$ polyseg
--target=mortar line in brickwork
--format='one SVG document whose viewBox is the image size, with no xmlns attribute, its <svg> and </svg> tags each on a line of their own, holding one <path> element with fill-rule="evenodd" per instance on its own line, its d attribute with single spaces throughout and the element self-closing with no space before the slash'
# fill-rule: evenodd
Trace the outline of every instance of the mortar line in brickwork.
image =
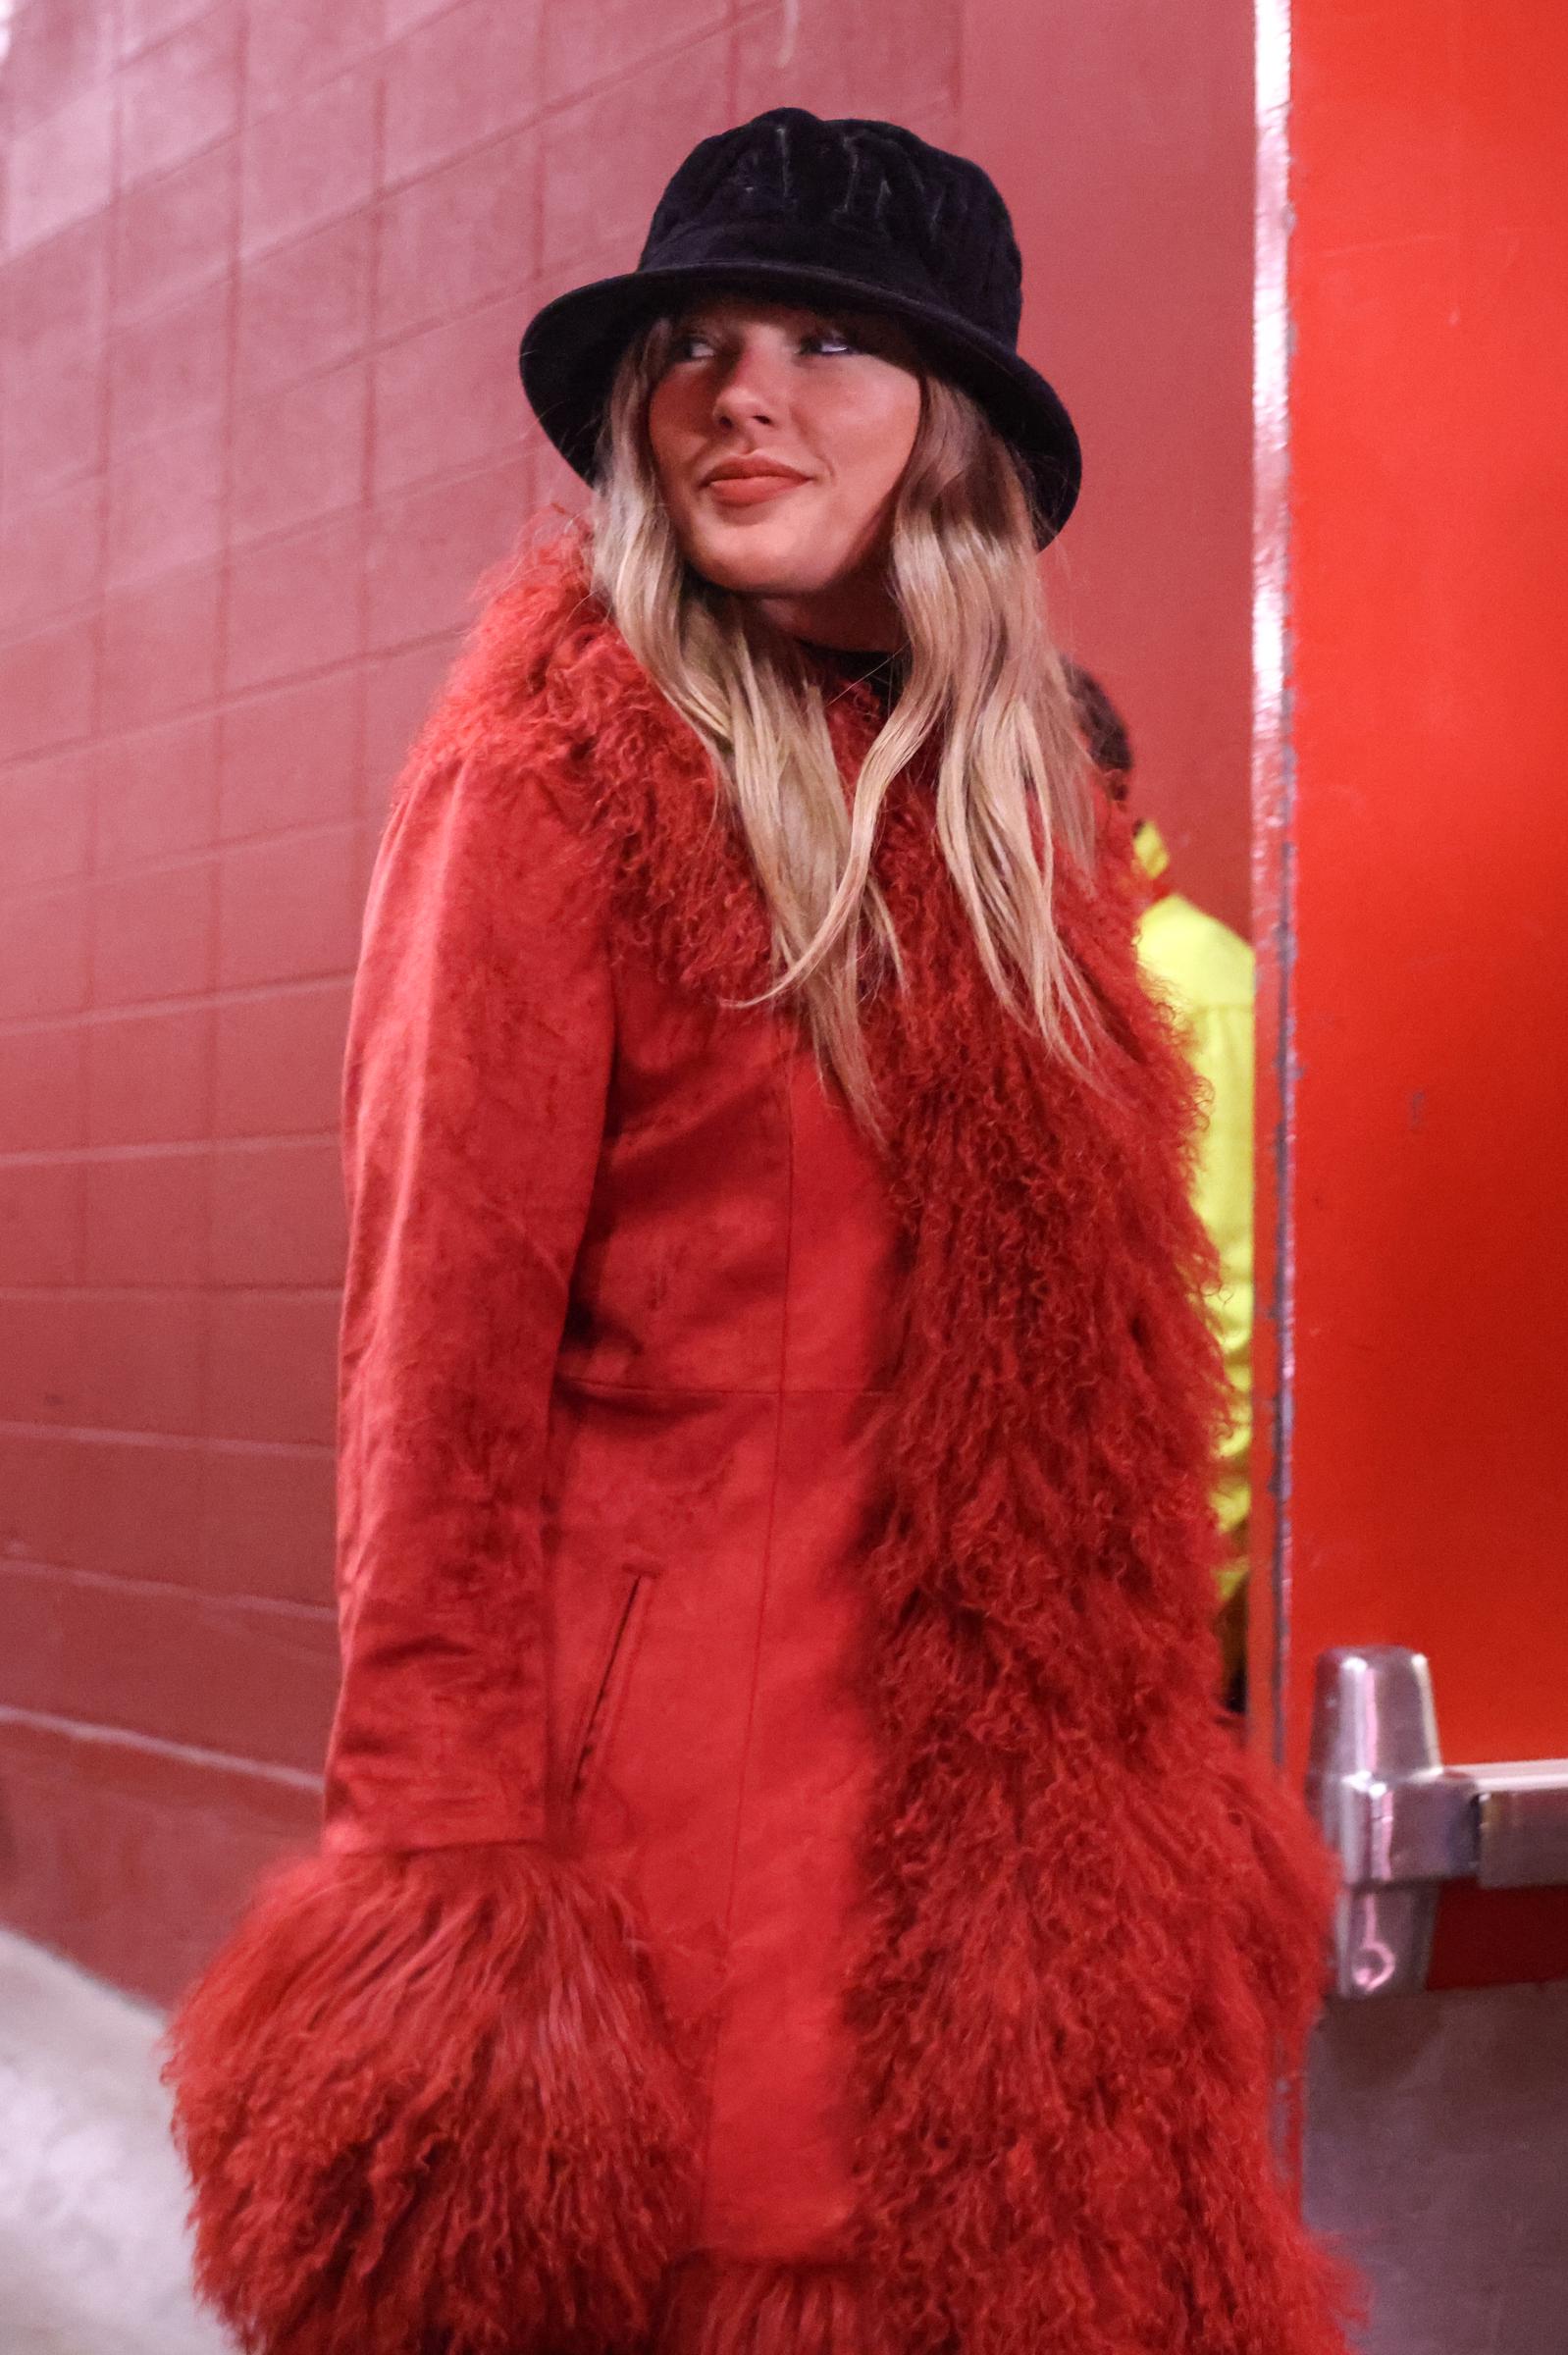
<svg viewBox="0 0 1568 2355">
<path fill-rule="evenodd" d="M 545 125 L 618 86 L 633 83 L 645 73 L 680 61 L 708 42 L 727 35 L 731 26 L 726 19 L 717 16 L 699 37 L 679 36 L 667 45 L 645 53 L 631 69 L 612 70 L 556 97 L 542 99 L 538 109 L 516 120 L 500 133 L 491 134 L 442 160 L 442 164 L 409 175 L 405 181 L 388 183 L 389 187 L 404 187 L 447 165 L 536 125 Z M 766 6 L 749 13 L 759 16 L 772 13 Z"/>
<path fill-rule="evenodd" d="M 426 629 L 361 650 L 355 655 L 286 668 L 275 674 L 233 684 L 223 680 L 216 695 L 176 706 L 131 734 L 225 709 L 231 701 L 323 678 L 363 658 L 379 659 L 426 644 L 449 633 Z M 470 461 L 417 478 L 392 496 L 373 502 L 382 511 L 403 499 L 483 478 L 516 463 L 531 433 L 519 387 L 518 442 Z M 309 540 L 334 523 L 356 521 L 363 532 L 369 510 L 361 492 L 354 497 L 319 510 L 307 519 L 245 535 L 237 550 L 245 560 L 294 540 Z M 205 557 L 168 567 L 122 584 L 113 594 L 119 597 L 178 584 L 183 578 L 216 571 L 219 577 L 220 628 L 227 630 L 228 585 L 235 550 L 227 547 L 217 566 Z M 23 758 L 40 761 L 93 740 L 85 733 L 41 746 Z M 366 363 L 409 338 L 392 337 L 365 345 Z M 444 317 L 442 325 L 494 305 L 495 296 Z M 295 380 L 300 385 L 337 372 L 329 365 Z M 42 633 L 27 631 L 0 637 L 0 646 Z"/>
<path fill-rule="evenodd" d="M 223 1436 L 204 1435 L 197 1442 L 211 1455 L 225 1456 L 282 1457 L 336 1465 L 337 1444 L 331 1439 L 317 1441 L 269 1439 Z"/>
<path fill-rule="evenodd" d="M 219 876 L 224 741 L 221 724 L 210 741 L 212 759 L 207 776 L 207 832 L 212 879 L 207 897 L 207 967 L 197 1002 L 207 1013 L 200 1040 L 200 1125 L 205 1156 L 205 1185 L 202 1189 L 202 1244 L 195 1323 L 195 1412 L 204 1426 L 213 1384 L 212 1277 L 217 1239 L 217 1202 L 212 1146 L 219 1109 L 219 1025 L 211 1011 L 222 953 Z M 217 683 L 220 691 L 229 665 L 229 625 L 234 598 L 234 500 L 235 497 L 235 388 L 237 384 L 237 341 L 240 338 L 240 208 L 236 187 L 224 218 L 224 392 L 222 395 L 222 471 L 219 475 L 219 564 L 217 568 Z M 235 51 L 235 78 L 240 98 L 236 119 L 245 124 L 249 58 L 249 11 L 241 10 Z M 198 1459 L 198 1530 L 207 1516 L 207 1457 Z M 210 692 L 199 706 L 212 713 L 220 696 Z M 235 142 L 235 173 L 241 167 Z M 200 1535 L 192 1546 L 200 1555 Z"/>
<path fill-rule="evenodd" d="M 357 655 L 340 656 L 311 672 L 290 672 L 275 679 L 266 679 L 232 688 L 220 697 L 216 707 L 221 718 L 233 712 L 238 713 L 277 695 L 290 692 L 299 684 L 326 683 L 340 674 L 347 685 L 364 657 Z M 429 639 L 433 642 L 445 633 L 430 632 Z M 310 378 L 300 378 L 297 382 L 309 382 Z"/>
<path fill-rule="evenodd" d="M 546 142 L 542 122 L 533 131 L 530 170 L 528 242 L 526 257 L 529 285 L 537 281 L 544 267 L 546 193 Z M 536 50 L 536 86 L 543 87 L 543 12 L 541 8 Z M 448 314 L 454 319 L 465 313 L 459 311 Z M 519 338 L 523 321 L 518 319 Z M 379 320 L 379 312 L 372 315 Z"/>
<path fill-rule="evenodd" d="M 187 1432 L 174 1433 L 6 1419 L 0 1419 L 0 1438 L 50 1439 L 86 1446 L 110 1445 L 153 1452 L 188 1451 L 193 1445 L 211 1452 L 321 1457 L 334 1454 L 333 1442 L 246 1439 Z"/>
<path fill-rule="evenodd" d="M 719 38 L 730 41 L 734 28 L 720 21 L 716 21 L 699 42 L 682 41 L 643 57 L 631 72 L 612 73 L 583 85 L 568 96 L 544 101 L 536 120 L 545 127 L 621 86 L 633 83 L 646 72 L 676 63 L 689 56 L 692 50 Z M 633 253 L 628 255 L 628 268 L 636 257 Z M 634 231 L 631 241 L 637 242 Z"/>
<path fill-rule="evenodd" d="M 341 816 L 328 824 L 282 827 L 272 832 L 234 835 L 218 846 L 123 862 L 109 875 L 88 880 L 114 883 L 163 875 L 172 877 L 217 867 L 225 852 L 248 852 L 283 844 L 320 842 L 356 833 L 362 820 Z M 70 885 L 56 877 L 24 886 L 6 897 L 9 909 L 16 910 L 70 895 Z M 158 1001 L 105 996 L 100 1004 L 90 1003 L 79 1011 L 82 1020 L 95 1014 L 135 1012 Z M 323 968 L 312 975 L 279 976 L 279 983 L 307 977 L 324 981 L 353 969 L 349 965 Z M 183 995 L 196 1003 L 217 997 L 221 985 L 214 981 Z M 13 1026 L 25 1018 L 27 1027 L 44 1026 L 47 1017 L 5 1018 L 3 1026 Z"/>
<path fill-rule="evenodd" d="M 220 720 L 213 744 L 214 755 L 208 784 L 208 838 L 213 847 L 212 879 L 207 911 L 207 967 L 201 999 L 210 1014 L 201 1037 L 200 1106 L 206 1143 L 207 1177 L 203 1200 L 204 1229 L 195 1332 L 194 1387 L 198 1421 L 207 1424 L 215 1353 L 214 1276 L 216 1253 L 215 1140 L 219 1111 L 218 1023 L 213 1009 L 222 954 L 220 881 L 223 734 Z M 240 208 L 236 194 L 228 218 L 228 264 L 225 280 L 219 553 L 216 625 L 218 694 L 206 698 L 206 709 L 216 711 L 229 669 L 232 603 L 240 271 Z M 249 14 L 240 11 L 235 60 L 239 123 L 248 121 Z M 207 1502 L 207 1458 L 202 1454 L 197 1467 L 200 1525 L 205 1525 Z"/>
<path fill-rule="evenodd" d="M 217 1133 L 210 1125 L 185 1135 L 58 1147 L 26 1147 L 0 1151 L 0 1167 L 14 1169 L 29 1167 L 60 1167 L 98 1163 L 147 1161 L 174 1153 L 188 1154 L 194 1150 L 262 1151 L 281 1145 L 303 1147 L 336 1143 L 338 1129 L 325 1126 L 304 1130 Z M 188 1291 L 203 1288 L 199 1283 L 181 1286 Z"/>
<path fill-rule="evenodd" d="M 323 229 L 376 209 L 389 194 L 396 194 L 528 131 L 535 131 L 618 86 L 634 82 L 643 75 L 682 61 L 697 47 L 727 36 L 731 28 L 772 13 L 771 6 L 740 11 L 731 20 L 718 15 L 697 41 L 682 35 L 639 58 L 634 68 L 608 71 L 556 97 L 544 99 L 495 131 L 489 131 L 435 161 L 396 177 L 385 176 L 381 168 L 384 153 L 381 106 L 384 102 L 385 81 L 378 82 L 377 166 L 373 194 L 314 220 L 307 230 L 291 232 L 251 247 L 242 258 L 247 264 L 314 236 Z M 364 73 L 364 60 L 312 85 L 312 94 Z M 279 106 L 246 121 L 265 121 L 286 110 Z M 150 175 L 144 186 L 167 175 Z"/>
<path fill-rule="evenodd" d="M 351 968 L 342 968 L 283 981 L 265 981 L 231 985 L 215 990 L 144 1000 L 131 1000 L 78 1014 L 63 1010 L 57 1015 L 41 1017 L 24 1015 L 0 1019 L 0 1036 L 58 1028 L 100 1026 L 115 1021 L 207 1007 L 220 1008 L 305 990 L 345 983 L 351 979 Z"/>
<path fill-rule="evenodd" d="M 0 1300 L 171 1300 L 196 1296 L 194 1283 L 0 1283 Z M 225 1283 L 219 1286 L 227 1300 L 338 1300 L 342 1283 Z M 331 1455 L 333 1443 L 326 1439 L 235 1439 L 233 1446 L 256 1446 L 304 1455 Z M 99 1422 L 81 1426 L 101 1439 L 142 1439 L 150 1447 L 164 1438 L 181 1444 L 207 1436 L 196 1432 L 121 1432 Z M 60 1432 L 67 1427 L 59 1423 L 27 1423 L 27 1432 Z"/>
<path fill-rule="evenodd" d="M 725 120 L 732 124 L 737 120 L 738 106 L 740 34 L 739 29 L 740 0 L 729 0 L 725 13 L 726 48 L 725 83 Z"/>
<path fill-rule="evenodd" d="M 106 663 L 106 610 L 110 553 L 111 406 L 113 374 L 107 362 L 111 334 L 119 316 L 119 276 L 123 145 L 119 87 L 110 114 L 110 199 L 105 209 L 104 365 L 99 389 L 96 558 L 92 588 L 86 601 L 92 635 L 91 744 L 101 743 L 104 735 L 104 694 Z M 94 763 L 88 798 L 86 873 L 95 877 L 100 871 L 103 763 Z M 94 984 L 94 927 L 89 924 L 87 942 L 87 1001 L 91 1004 Z"/>
<path fill-rule="evenodd" d="M 241 252 L 240 204 L 236 201 L 230 207 L 224 317 L 224 377 L 221 403 L 220 546 L 217 586 L 218 695 L 207 699 L 208 709 L 221 706 L 230 660 L 235 464 L 235 453 L 238 369 L 237 355 Z M 249 123 L 249 11 L 239 10 L 235 73 L 238 94 L 238 125 Z M 211 838 L 217 842 L 221 805 L 217 764 L 212 775 Z M 210 981 L 216 978 L 217 942 L 214 938 Z M 243 169 L 236 144 L 236 170 Z"/>
<path fill-rule="evenodd" d="M 10 1557 L 0 1558 L 0 1577 L 9 1572 L 35 1573 L 52 1581 L 131 1596 L 175 1596 L 222 1611 L 236 1607 L 318 1629 L 336 1630 L 336 1613 L 333 1604 L 305 1602 L 275 1596 L 234 1593 L 179 1579 L 155 1579 L 131 1573 L 98 1571 L 68 1563 L 47 1562 L 35 1557 Z"/>
<path fill-rule="evenodd" d="M 0 1419 L 0 1438 L 56 1439 L 81 1444 L 104 1443 L 149 1450 L 187 1450 L 194 1446 L 210 1454 L 224 1456 L 281 1457 L 305 1461 L 335 1461 L 336 1451 L 334 1440 L 286 1440 L 188 1433 L 164 1433 Z"/>
<path fill-rule="evenodd" d="M 765 18 L 787 12 L 784 0 L 732 0 L 732 22 L 742 29 L 755 20 L 759 21 Z"/>
<path fill-rule="evenodd" d="M 131 1597 L 179 1598 L 182 1602 L 208 1607 L 220 1615 L 236 1610 L 329 1633 L 336 1632 L 336 1611 L 330 1606 L 291 1602 L 280 1597 L 227 1593 L 185 1582 L 146 1580 L 130 1575 L 83 1572 L 69 1564 L 9 1557 L 0 1563 L 0 1580 L 9 1572 L 45 1578 L 52 1586 L 116 1592 Z"/>
<path fill-rule="evenodd" d="M 340 815 L 323 822 L 308 822 L 226 835 L 216 844 L 197 849 L 120 863 L 113 870 L 114 878 L 166 870 L 172 872 L 207 864 L 229 851 L 306 839 L 323 839 L 355 832 L 361 820 L 352 815 Z M 19 900 L 26 896 L 42 896 L 47 886 L 40 886 L 36 894 L 17 894 Z"/>
<path fill-rule="evenodd" d="M 117 82 L 110 110 L 110 197 L 105 212 L 105 265 L 102 367 L 97 397 L 97 542 L 90 627 L 92 654 L 89 745 L 103 744 L 107 635 L 107 592 L 110 560 L 111 411 L 113 372 L 108 362 L 113 325 L 117 318 L 120 239 L 117 235 L 122 197 L 123 154 L 121 92 Z M 84 947 L 84 1004 L 76 1010 L 71 1026 L 78 1030 L 97 1003 L 98 913 L 95 885 L 103 870 L 101 862 L 106 763 L 100 758 L 89 764 L 85 867 L 88 912 Z M 79 1186 L 75 1206 L 74 1274 L 83 1280 L 88 1264 L 90 1212 L 87 1186 Z"/>
<path fill-rule="evenodd" d="M 89 1301 L 125 1301 L 194 1296 L 200 1287 L 187 1283 L 82 1282 L 74 1284 L 0 1283 L 0 1300 L 24 1302 L 57 1298 Z M 341 1288 L 339 1282 L 308 1285 L 228 1285 L 221 1287 L 226 1297 L 274 1299 L 283 1296 L 324 1300 L 336 1297 Z M 149 1442 L 182 1436 L 154 1430 L 145 1435 Z M 28 1428 L 61 1428 L 52 1424 Z M 106 1426 L 86 1427 L 101 1432 Z"/>
<path fill-rule="evenodd" d="M 365 374 L 359 492 L 360 527 L 355 593 L 356 615 L 354 676 L 347 689 L 353 696 L 352 757 L 355 770 L 351 803 L 356 828 L 364 825 L 371 800 L 369 769 L 369 654 L 371 634 L 370 520 L 375 511 L 375 456 L 378 433 L 378 372 L 374 356 L 380 345 L 375 331 L 381 315 L 385 206 L 383 200 L 386 179 L 387 75 L 378 71 L 373 87 L 372 177 L 373 199 L 369 207 L 369 283 L 364 344 L 358 361 Z"/>
<path fill-rule="evenodd" d="M 322 1790 L 322 1777 L 305 1771 L 118 1728 L 0 1703 L 0 1726 L 41 1732 L 88 1745 L 126 1749 L 213 1771 L 315 1795 Z"/>
<path fill-rule="evenodd" d="M 210 1127 L 182 1136 L 59 1147 L 26 1147 L 0 1151 L 0 1169 L 60 1168 L 99 1164 L 143 1162 L 200 1151 L 233 1153 L 265 1152 L 281 1146 L 304 1148 L 336 1145 L 339 1133 L 336 1126 L 313 1129 L 217 1133 Z M 312 1292 L 328 1286 L 215 1286 L 201 1281 L 165 1287 L 196 1293 L 206 1289 Z M 89 1288 L 83 1278 L 77 1287 L 47 1288 Z"/>
</svg>

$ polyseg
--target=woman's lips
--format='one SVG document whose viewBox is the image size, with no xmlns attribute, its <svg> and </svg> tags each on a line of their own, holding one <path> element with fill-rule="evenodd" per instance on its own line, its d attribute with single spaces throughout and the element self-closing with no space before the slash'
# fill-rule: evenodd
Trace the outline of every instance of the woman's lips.
<svg viewBox="0 0 1568 2355">
<path fill-rule="evenodd" d="M 802 486 L 805 478 L 780 473 L 713 478 L 704 486 L 710 496 L 726 506 L 748 506 L 763 502 Z"/>
</svg>

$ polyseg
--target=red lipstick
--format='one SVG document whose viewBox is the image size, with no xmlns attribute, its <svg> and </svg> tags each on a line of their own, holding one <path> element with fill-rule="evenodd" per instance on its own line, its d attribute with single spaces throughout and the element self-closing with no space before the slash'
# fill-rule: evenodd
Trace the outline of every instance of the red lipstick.
<svg viewBox="0 0 1568 2355">
<path fill-rule="evenodd" d="M 723 505 L 744 506 L 764 502 L 798 486 L 809 478 L 775 461 L 754 456 L 723 461 L 705 477 L 703 486 Z"/>
</svg>

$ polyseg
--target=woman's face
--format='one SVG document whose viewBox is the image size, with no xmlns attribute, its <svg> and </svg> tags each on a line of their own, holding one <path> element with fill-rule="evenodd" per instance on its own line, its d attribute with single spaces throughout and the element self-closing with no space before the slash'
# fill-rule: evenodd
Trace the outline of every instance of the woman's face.
<svg viewBox="0 0 1568 2355">
<path fill-rule="evenodd" d="M 857 314 L 840 315 L 736 294 L 694 305 L 676 319 L 667 361 L 651 396 L 648 427 L 659 485 L 684 554 L 700 573 L 718 586 L 758 598 L 781 627 L 845 643 L 883 643 L 892 611 L 882 573 L 896 491 L 913 448 L 922 406 L 915 345 L 893 323 Z"/>
</svg>

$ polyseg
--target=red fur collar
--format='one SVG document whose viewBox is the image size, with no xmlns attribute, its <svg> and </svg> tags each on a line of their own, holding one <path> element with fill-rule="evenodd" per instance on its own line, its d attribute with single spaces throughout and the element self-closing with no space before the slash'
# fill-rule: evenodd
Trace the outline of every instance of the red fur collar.
<svg viewBox="0 0 1568 2355">
<path fill-rule="evenodd" d="M 1328 1881 L 1303 1815 L 1235 1746 L 1215 1704 L 1210 1483 L 1224 1396 L 1217 1352 L 1195 1301 L 1209 1250 L 1185 1198 L 1193 1089 L 1170 1028 L 1137 977 L 1128 862 L 1091 885 L 1064 871 L 1059 920 L 1105 1016 L 1093 1080 L 1077 1077 L 997 1003 L 940 859 L 924 796 L 891 797 L 877 868 L 908 963 L 908 985 L 868 1010 L 868 1050 L 888 1120 L 888 1176 L 914 1268 L 909 1333 L 894 1404 L 891 1515 L 868 1567 L 875 1624 L 867 1675 L 881 1752 L 850 2008 L 857 2051 L 863 2255 L 875 2290 L 875 2344 L 929 2355 L 1325 2355 L 1341 2347 L 1323 2266 L 1277 2176 L 1268 2127 L 1275 2069 L 1294 2061 L 1317 1998 Z M 433 726 L 446 746 L 516 744 L 578 782 L 629 933 L 680 988 L 742 995 L 767 974 L 767 922 L 734 832 L 715 825 L 708 759 L 589 595 L 579 556 L 566 545 L 495 599 Z M 837 697 L 831 723 L 849 776 L 879 721 L 869 689 Z"/>
</svg>

